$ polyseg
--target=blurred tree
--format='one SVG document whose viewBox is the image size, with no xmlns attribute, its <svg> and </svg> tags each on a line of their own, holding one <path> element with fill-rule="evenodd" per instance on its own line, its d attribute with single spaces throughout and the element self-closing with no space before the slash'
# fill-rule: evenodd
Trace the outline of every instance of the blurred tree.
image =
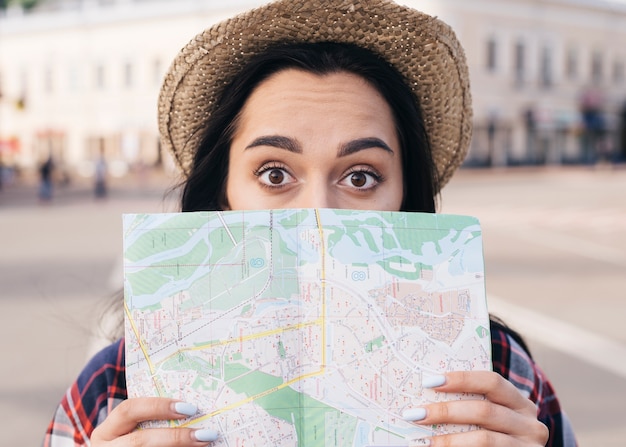
<svg viewBox="0 0 626 447">
<path fill-rule="evenodd" d="M 9 6 L 14 5 L 21 5 L 24 10 L 29 10 L 41 3 L 42 3 L 46 0 L 0 0 L 0 9 L 5 9 Z"/>
</svg>

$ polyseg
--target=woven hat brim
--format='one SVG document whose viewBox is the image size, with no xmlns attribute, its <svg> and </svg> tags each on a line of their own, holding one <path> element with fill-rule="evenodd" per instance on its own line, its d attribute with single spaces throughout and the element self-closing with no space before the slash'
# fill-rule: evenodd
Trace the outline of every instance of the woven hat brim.
<svg viewBox="0 0 626 447">
<path fill-rule="evenodd" d="M 470 143 L 472 128 L 472 113 L 468 71 L 464 52 L 452 29 L 440 20 L 418 11 L 387 0 L 280 0 L 246 12 L 214 25 L 194 37 L 180 52 L 172 63 L 163 83 L 158 100 L 158 119 L 162 145 L 171 152 L 185 175 L 189 174 L 195 152 L 203 131 L 225 86 L 252 56 L 280 43 L 317 42 L 330 41 L 355 44 L 377 53 L 396 67 L 420 102 L 427 132 L 431 143 L 435 165 L 441 186 L 445 185 L 466 156 Z"/>
</svg>

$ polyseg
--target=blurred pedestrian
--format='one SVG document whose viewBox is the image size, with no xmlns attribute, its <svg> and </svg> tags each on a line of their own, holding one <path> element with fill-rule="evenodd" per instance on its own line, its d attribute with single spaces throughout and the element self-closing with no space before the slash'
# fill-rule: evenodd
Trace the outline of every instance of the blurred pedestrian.
<svg viewBox="0 0 626 447">
<path fill-rule="evenodd" d="M 581 141 L 582 161 L 587 164 L 594 164 L 602 154 L 603 148 L 603 139 L 605 135 L 605 119 L 603 113 L 603 108 L 604 100 L 600 91 L 595 88 L 589 88 L 583 92 L 580 101 L 580 109 L 583 127 L 582 130 Z"/>
<path fill-rule="evenodd" d="M 51 201 L 53 193 L 53 185 L 52 181 L 54 166 L 52 155 L 49 155 L 47 159 L 42 163 L 39 169 L 39 179 L 40 181 L 38 194 L 40 202 L 46 203 Z"/>
<path fill-rule="evenodd" d="M 105 198 L 107 195 L 107 165 L 106 160 L 104 154 L 104 150 L 101 150 L 98 158 L 95 163 L 94 180 L 94 192 L 97 199 Z"/>
<path fill-rule="evenodd" d="M 619 145 L 616 156 L 617 161 L 626 162 L 626 99 L 622 105 L 622 110 L 620 110 L 619 121 L 620 136 L 619 141 Z"/>
<path fill-rule="evenodd" d="M 491 114 L 488 118 L 487 125 L 487 139 L 488 153 L 487 166 L 493 166 L 494 162 L 494 156 L 496 148 L 497 124 L 497 119 L 495 114 Z"/>
<path fill-rule="evenodd" d="M 526 139 L 526 159 L 534 163 L 536 159 L 537 125 L 537 121 L 536 112 L 533 106 L 531 105 L 525 109 L 523 114 L 525 127 Z"/>
</svg>

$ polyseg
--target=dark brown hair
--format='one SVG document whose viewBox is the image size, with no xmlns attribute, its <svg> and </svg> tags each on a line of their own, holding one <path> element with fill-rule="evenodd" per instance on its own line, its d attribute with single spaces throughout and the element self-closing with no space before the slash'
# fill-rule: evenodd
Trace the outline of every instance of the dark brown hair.
<svg viewBox="0 0 626 447">
<path fill-rule="evenodd" d="M 360 76 L 372 85 L 384 98 L 392 110 L 402 153 L 404 193 L 401 211 L 436 212 L 435 191 L 440 190 L 428 137 L 418 102 L 400 74 L 385 60 L 370 51 L 354 45 L 331 42 L 319 43 L 302 43 L 276 46 L 254 57 L 225 88 L 216 110 L 213 114 L 196 152 L 189 176 L 183 184 L 181 211 L 220 210 L 225 204 L 225 186 L 228 169 L 230 144 L 237 125 L 239 115 L 246 101 L 259 84 L 274 74 L 287 69 L 294 68 L 321 75 L 344 71 Z"/>
</svg>

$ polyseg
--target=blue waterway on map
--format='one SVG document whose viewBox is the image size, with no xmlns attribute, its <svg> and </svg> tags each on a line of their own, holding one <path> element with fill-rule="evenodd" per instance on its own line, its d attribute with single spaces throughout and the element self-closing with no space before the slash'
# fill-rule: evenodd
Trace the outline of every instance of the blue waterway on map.
<svg viewBox="0 0 626 447">
<path fill-rule="evenodd" d="M 125 289 L 127 289 L 132 297 L 132 307 L 141 309 L 145 307 L 154 305 L 161 301 L 165 297 L 174 295 L 182 291 L 190 289 L 194 283 L 207 274 L 207 270 L 203 269 L 198 269 L 193 273 L 194 274 L 183 280 L 172 277 L 170 281 L 153 294 L 141 295 L 132 294 L 132 285 L 125 281 Z"/>
<path fill-rule="evenodd" d="M 453 257 L 449 265 L 449 273 L 454 276 L 461 275 L 466 272 L 475 273 L 484 271 L 484 261 L 482 251 L 482 237 L 476 237 L 465 244 L 465 248 Z"/>
<path fill-rule="evenodd" d="M 193 250 L 198 243 L 205 243 L 209 249 L 205 261 L 211 258 L 212 248 L 208 242 L 208 236 L 206 231 L 195 231 L 184 244 L 168 250 L 164 250 L 153 255 L 145 257 L 138 261 L 137 264 L 141 266 L 151 265 L 167 261 L 179 259 L 183 257 L 188 253 Z M 133 263 L 127 262 L 125 268 L 129 270 L 133 270 Z"/>
<path fill-rule="evenodd" d="M 354 444 L 355 447 L 363 447 L 369 445 L 369 433 L 371 429 L 369 424 L 364 421 L 359 421 L 355 435 Z"/>
<path fill-rule="evenodd" d="M 300 263 L 318 263 L 320 258 L 319 247 L 313 245 L 301 239 L 300 235 L 305 227 L 299 226 L 301 227 L 281 227 L 280 233 L 281 243 L 284 246 L 293 253 L 297 253 Z M 316 227 L 309 227 L 309 229 L 317 232 Z"/>
<path fill-rule="evenodd" d="M 174 218 L 180 214 L 178 213 L 156 213 L 154 214 L 125 214 L 122 216 L 124 232 L 124 246 L 129 247 L 145 234 L 145 232 L 163 225 L 167 221 Z"/>
<path fill-rule="evenodd" d="M 333 210 L 320 210 L 324 231 L 333 232 L 333 224 L 340 228 L 345 227 L 344 220 L 354 226 L 354 222 L 374 218 L 380 222 L 380 228 L 368 225 L 364 228 L 372 237 L 368 242 L 363 233 L 354 232 L 349 235 L 357 239 L 357 244 L 347 235 L 337 242 L 333 249 L 332 255 L 340 262 L 347 265 L 366 262 L 375 263 L 397 256 L 414 263 L 433 265 L 449 262 L 450 274 L 454 276 L 469 272 L 482 272 L 483 268 L 481 237 L 475 237 L 469 240 L 458 236 L 459 231 L 465 232 L 468 236 L 475 232 L 480 232 L 480 225 L 471 225 L 461 230 L 449 229 L 447 236 L 435 242 L 425 242 L 418 252 L 415 247 L 390 249 L 382 247 L 383 233 L 393 234 L 393 225 L 381 218 L 380 213 L 363 211 L 356 216 L 352 214 L 335 214 Z M 319 263 L 319 247 L 308 241 L 302 240 L 302 230 L 308 228 L 314 235 L 318 231 L 315 214 L 312 209 L 310 213 L 301 213 L 297 227 L 282 227 L 280 233 L 281 243 L 298 256 L 300 263 Z M 207 273 L 207 269 L 198 269 L 189 278 L 168 281 L 157 293 L 144 296 L 133 296 L 133 306 L 140 308 L 158 303 L 165 296 L 169 296 L 189 288 L 199 279 Z M 141 260 L 137 268 L 179 258 L 190 252 L 197 243 L 207 242 L 208 231 L 194 231 L 183 245 L 157 253 Z M 141 215 L 139 220 L 133 220 L 129 215 L 123 217 L 126 230 L 131 225 L 139 223 L 131 232 L 125 234 L 125 246 L 129 246 L 145 233 L 144 228 L 163 226 L 171 218 L 182 219 L 180 214 Z M 268 212 L 248 212 L 252 224 L 268 225 Z M 227 226 L 236 224 L 241 225 L 242 215 L 237 213 L 223 213 L 224 221 Z M 124 266 L 127 272 L 133 272 L 133 265 L 128 263 Z M 377 245 L 377 250 L 373 251 L 370 246 L 374 241 Z M 206 259 L 211 259 L 211 246 Z M 132 290 L 131 285 L 127 284 L 128 290 Z M 279 217 L 284 220 L 285 215 Z"/>
</svg>

